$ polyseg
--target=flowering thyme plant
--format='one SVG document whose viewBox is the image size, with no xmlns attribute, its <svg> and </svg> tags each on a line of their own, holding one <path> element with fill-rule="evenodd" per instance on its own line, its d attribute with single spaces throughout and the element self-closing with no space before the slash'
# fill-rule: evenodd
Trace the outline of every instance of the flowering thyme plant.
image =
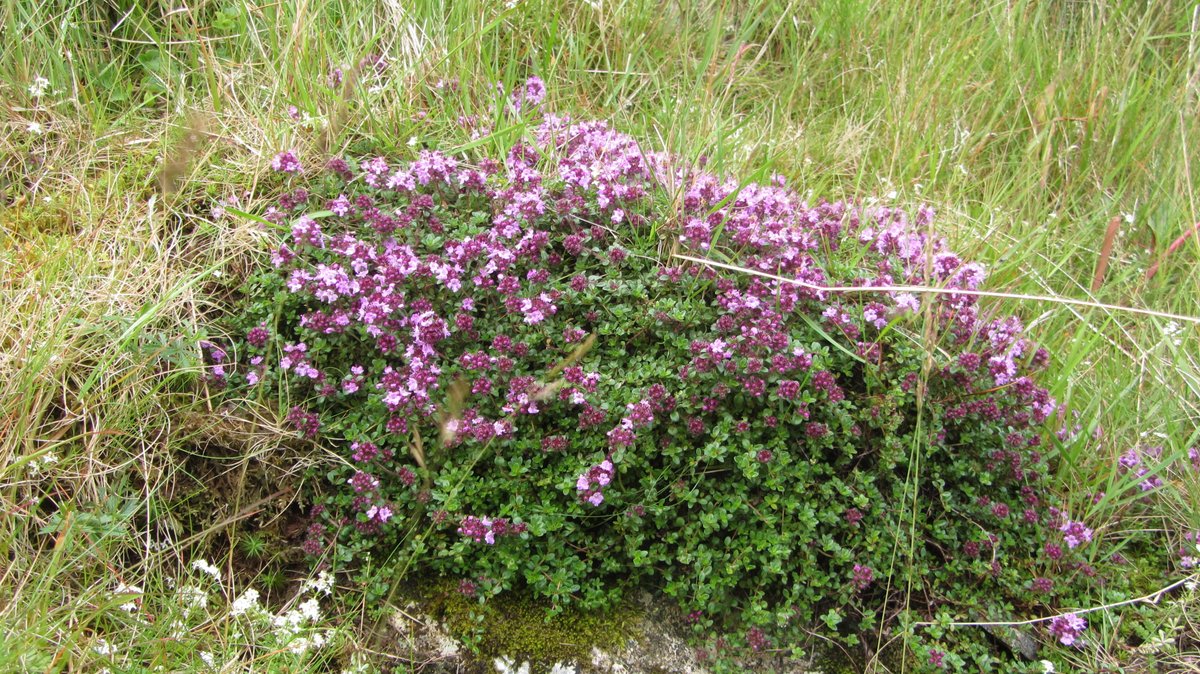
<svg viewBox="0 0 1200 674">
<path fill-rule="evenodd" d="M 1041 428 L 1056 404 L 1031 376 L 1050 359 L 1024 336 L 1021 321 L 983 309 L 973 294 L 986 275 L 930 234 L 934 211 L 839 202 L 807 204 L 777 176 L 767 185 L 726 180 L 647 149 L 603 122 L 578 122 L 539 111 L 545 87 L 533 80 L 500 103 L 528 132 L 500 157 L 422 151 L 412 161 L 377 155 L 326 160 L 283 152 L 273 161 L 288 189 L 264 217 L 280 231 L 268 269 L 249 281 L 239 365 L 211 356 L 233 383 L 264 393 L 287 391 L 294 431 L 337 449 L 343 460 L 326 469 L 333 496 L 315 509 L 304 549 L 339 570 L 370 552 L 414 563 L 494 592 L 521 585 L 559 605 L 605 606 L 634 586 L 652 584 L 687 609 L 698 632 L 720 635 L 725 649 L 770 650 L 801 643 L 814 624 L 842 642 L 893 625 L 903 599 L 884 582 L 898 550 L 914 571 L 909 610 L 927 615 L 947 603 L 994 616 L 1024 615 L 1087 585 L 1093 530 L 1049 503 Z M 937 634 L 933 662 L 975 635 Z M 745 273 L 685 261 L 664 250 L 736 265 Z M 882 288 L 914 283 L 948 291 L 920 296 Z M 1064 623 L 1056 637 L 1083 629 Z"/>
</svg>

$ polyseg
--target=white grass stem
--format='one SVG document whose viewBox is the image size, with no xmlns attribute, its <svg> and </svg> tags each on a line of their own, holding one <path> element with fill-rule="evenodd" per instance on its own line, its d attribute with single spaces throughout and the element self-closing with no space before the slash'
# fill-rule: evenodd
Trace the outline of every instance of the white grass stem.
<svg viewBox="0 0 1200 674">
<path fill-rule="evenodd" d="M 1196 324 L 1200 324 L 1200 317 L 1182 315 L 1142 308 L 1108 304 L 1093 301 L 1045 295 L 1039 295 L 909 285 L 863 286 L 823 286 L 743 267 L 685 255 L 673 254 L 673 257 L 713 267 L 730 270 L 788 283 L 809 289 L 827 292 L 842 293 L 864 293 L 897 292 L 964 295 L 1027 301 L 1047 302 L 1144 315 Z"/>
</svg>

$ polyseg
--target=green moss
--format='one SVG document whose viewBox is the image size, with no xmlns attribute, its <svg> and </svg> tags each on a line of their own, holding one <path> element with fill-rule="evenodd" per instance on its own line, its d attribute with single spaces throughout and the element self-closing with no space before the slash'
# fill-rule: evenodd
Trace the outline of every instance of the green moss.
<svg viewBox="0 0 1200 674">
<path fill-rule="evenodd" d="M 477 656 L 487 661 L 502 656 L 531 664 L 535 671 L 557 662 L 589 663 L 592 648 L 619 649 L 638 634 L 636 627 L 641 614 L 635 607 L 623 604 L 603 611 L 582 611 L 570 608 L 550 618 L 550 603 L 515 591 L 502 594 L 483 603 L 459 593 L 451 581 L 443 579 L 420 593 L 426 610 L 444 623 L 453 637 L 474 647 Z"/>
</svg>

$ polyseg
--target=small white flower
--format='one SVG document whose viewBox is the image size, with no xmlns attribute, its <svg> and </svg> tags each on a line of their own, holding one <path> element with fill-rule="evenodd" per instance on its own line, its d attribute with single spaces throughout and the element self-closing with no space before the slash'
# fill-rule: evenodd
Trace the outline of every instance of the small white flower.
<svg viewBox="0 0 1200 674">
<path fill-rule="evenodd" d="M 233 602 L 230 612 L 230 616 L 238 616 L 258 607 L 258 602 L 260 595 L 258 591 L 252 588 L 248 588 Z"/>
<path fill-rule="evenodd" d="M 310 645 L 308 639 L 302 637 L 292 640 L 288 645 L 288 649 L 294 654 L 301 655 L 308 651 Z"/>
<path fill-rule="evenodd" d="M 41 135 L 44 131 L 44 127 L 39 123 L 35 121 L 28 123 L 27 127 L 27 131 L 32 135 Z"/>
<path fill-rule="evenodd" d="M 327 595 L 332 594 L 332 589 L 334 581 L 334 577 L 327 570 L 323 570 L 318 573 L 317 578 L 307 580 L 302 584 L 301 593 L 309 592 L 320 593 Z"/>
<path fill-rule="evenodd" d="M 1041 660 L 1040 663 L 1043 668 L 1043 674 L 1048 674 L 1052 673 L 1056 671 L 1053 663 L 1047 660 Z"/>
<path fill-rule="evenodd" d="M 407 143 L 408 147 L 413 147 L 417 146 L 419 142 L 417 136 L 411 136 Z"/>
<path fill-rule="evenodd" d="M 300 605 L 297 609 L 302 616 L 312 622 L 317 622 L 320 618 L 320 608 L 318 600 L 313 597 Z"/>
<path fill-rule="evenodd" d="M 201 588 L 194 585 L 187 585 L 179 589 L 178 593 L 178 597 L 186 609 L 193 608 L 198 608 L 203 609 L 208 607 L 209 600 L 207 592 Z"/>
<path fill-rule="evenodd" d="M 31 83 L 28 90 L 31 97 L 35 98 L 39 98 L 45 94 L 50 84 L 49 80 L 41 76 L 36 76 Z"/>
<path fill-rule="evenodd" d="M 118 583 L 117 587 L 113 590 L 115 595 L 123 595 L 130 594 L 139 595 L 143 594 L 143 590 L 139 587 L 122 583 Z M 130 601 L 120 605 L 120 609 L 129 613 L 135 613 L 138 609 L 142 598 L 138 597 Z"/>
<path fill-rule="evenodd" d="M 1135 218 L 1133 213 L 1129 213 L 1123 212 L 1122 216 L 1124 220 L 1127 224 L 1133 224 Z"/>
<path fill-rule="evenodd" d="M 1174 321 L 1169 321 L 1162 329 L 1164 336 L 1172 342 L 1176 346 L 1180 346 L 1182 342 L 1182 338 L 1180 336 L 1183 331 L 1183 327 L 1178 323 Z"/>
<path fill-rule="evenodd" d="M 205 651 L 201 651 L 197 653 L 199 657 L 209 668 L 215 668 L 215 660 L 213 654 L 210 652 Z"/>
<path fill-rule="evenodd" d="M 192 567 L 211 576 L 214 580 L 221 581 L 221 573 L 219 569 L 204 559 L 193 560 Z"/>
<path fill-rule="evenodd" d="M 104 656 L 108 656 L 116 654 L 118 650 L 117 646 L 109 643 L 103 638 L 97 638 L 95 645 L 93 645 L 93 650 L 98 654 Z"/>
<path fill-rule="evenodd" d="M 291 610 L 272 619 L 272 625 L 285 636 L 289 636 L 298 632 L 301 626 L 305 620 L 305 616 L 298 610 Z"/>
<path fill-rule="evenodd" d="M 60 457 L 50 451 L 41 456 L 31 461 L 29 465 L 32 473 L 36 476 L 42 474 L 49 466 L 58 462 Z"/>
</svg>

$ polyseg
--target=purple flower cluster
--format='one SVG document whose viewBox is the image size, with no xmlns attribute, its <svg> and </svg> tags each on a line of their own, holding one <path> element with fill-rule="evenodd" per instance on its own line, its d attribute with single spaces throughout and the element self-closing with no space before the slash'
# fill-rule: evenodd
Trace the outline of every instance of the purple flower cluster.
<svg viewBox="0 0 1200 674">
<path fill-rule="evenodd" d="M 601 505 L 604 501 L 603 489 L 610 484 L 614 474 L 614 465 L 610 458 L 606 458 L 601 463 L 592 466 L 581 474 L 576 481 L 576 487 L 580 500 L 595 506 Z"/>
<path fill-rule="evenodd" d="M 302 173 L 303 169 L 301 164 L 295 152 L 291 150 L 279 152 L 272 160 L 271 165 L 273 170 L 284 173 L 297 174 Z"/>
<path fill-rule="evenodd" d="M 459 534 L 474 541 L 492 545 L 496 543 L 497 538 L 508 536 L 516 536 L 526 531 L 527 525 L 523 523 L 511 523 L 507 518 L 499 518 L 479 517 L 468 515 L 461 520 L 458 530 Z"/>
<path fill-rule="evenodd" d="M 320 423 L 318 414 L 314 412 L 308 412 L 299 406 L 294 406 L 288 414 L 287 421 L 298 431 L 309 438 L 315 438 L 320 428 Z"/>
<path fill-rule="evenodd" d="M 1068 646 L 1077 645 L 1082 645 L 1082 641 L 1078 638 L 1087 627 L 1087 620 L 1074 613 L 1054 617 L 1049 623 L 1048 631 L 1063 644 Z"/>
<path fill-rule="evenodd" d="M 227 383 L 227 374 L 225 364 L 227 357 L 227 353 L 221 348 L 212 342 L 205 340 L 201 340 L 199 344 L 203 353 L 211 364 L 206 377 L 208 382 L 218 388 L 223 388 Z"/>
<path fill-rule="evenodd" d="M 511 97 L 511 104 L 514 111 L 519 113 L 525 110 L 539 106 L 544 99 L 546 94 L 546 88 L 544 82 L 539 78 L 535 76 L 531 76 L 523 85 L 512 92 Z"/>
<path fill-rule="evenodd" d="M 1189 545 L 1178 550 L 1179 558 L 1179 566 L 1184 569 L 1192 569 L 1200 567 L 1200 532 L 1196 531 L 1193 531 L 1184 533 L 1183 538 Z"/>
<path fill-rule="evenodd" d="M 1085 526 L 1083 522 L 1068 520 L 1062 523 L 1059 527 L 1059 531 L 1063 532 L 1063 538 L 1069 548 L 1073 549 L 1083 544 L 1092 540 L 1093 530 Z"/>
<path fill-rule="evenodd" d="M 1143 492 L 1148 492 L 1162 487 L 1165 483 L 1158 474 L 1151 475 L 1153 465 L 1161 461 L 1162 447 L 1140 445 L 1129 449 L 1118 458 L 1118 467 L 1122 474 L 1132 473 L 1138 480 L 1139 489 Z"/>
<path fill-rule="evenodd" d="M 857 590 L 864 590 L 874 582 L 874 574 L 873 569 L 866 565 L 855 564 L 853 568 L 853 575 L 852 582 Z"/>
<path fill-rule="evenodd" d="M 770 648 L 771 644 L 764 631 L 756 626 L 748 630 L 746 637 L 747 643 L 755 652 L 765 651 Z"/>
</svg>

